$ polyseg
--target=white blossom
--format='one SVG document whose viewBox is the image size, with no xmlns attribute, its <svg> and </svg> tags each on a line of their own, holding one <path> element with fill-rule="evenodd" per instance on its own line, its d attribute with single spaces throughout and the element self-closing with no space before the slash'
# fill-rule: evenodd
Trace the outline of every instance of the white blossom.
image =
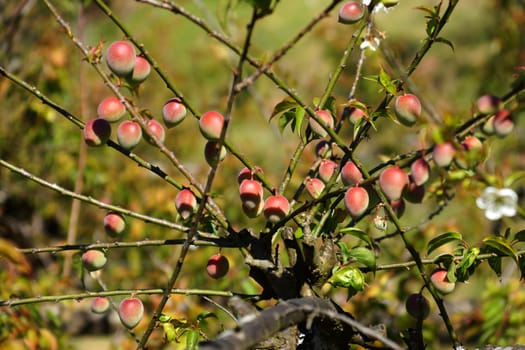
<svg viewBox="0 0 525 350">
<path fill-rule="evenodd" d="M 360 49 L 364 50 L 364 49 L 368 48 L 372 50 L 372 51 L 376 51 L 380 43 L 380 39 L 379 38 L 375 36 L 370 35 L 366 37 L 360 45 Z"/>
<path fill-rule="evenodd" d="M 481 209 L 485 210 L 485 215 L 488 220 L 497 220 L 504 216 L 512 217 L 512 216 L 516 215 L 517 209 L 517 204 L 518 196 L 512 189 L 508 188 L 498 189 L 489 185 L 484 191 L 482 195 L 476 199 L 476 205 Z"/>
</svg>

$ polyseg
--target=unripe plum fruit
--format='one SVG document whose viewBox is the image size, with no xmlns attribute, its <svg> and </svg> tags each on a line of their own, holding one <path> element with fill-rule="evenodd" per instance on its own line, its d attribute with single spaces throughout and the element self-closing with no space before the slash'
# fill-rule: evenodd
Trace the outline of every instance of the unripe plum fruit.
<svg viewBox="0 0 525 350">
<path fill-rule="evenodd" d="M 227 273 L 229 269 L 229 261 L 224 255 L 220 254 L 215 254 L 209 258 L 206 269 L 209 276 L 215 279 L 223 278 Z"/>
<path fill-rule="evenodd" d="M 456 152 L 453 144 L 449 142 L 444 142 L 446 143 L 436 144 L 434 147 L 432 153 L 432 157 L 437 166 L 443 167 L 447 167 L 452 161 Z"/>
<path fill-rule="evenodd" d="M 151 67 L 148 61 L 144 58 L 140 56 L 137 56 L 136 59 L 134 67 L 130 79 L 132 84 L 139 84 L 146 80 L 150 74 L 151 72 Z"/>
<path fill-rule="evenodd" d="M 119 317 L 121 321 L 124 326 L 130 329 L 136 327 L 141 320 L 143 316 L 144 312 L 144 307 L 142 302 L 140 299 L 133 297 L 123 299 L 119 305 L 118 311 Z"/>
<path fill-rule="evenodd" d="M 111 134 L 111 127 L 108 121 L 102 118 L 96 118 L 88 121 L 85 125 L 83 131 L 83 138 L 87 145 L 96 147 L 104 145 L 108 140 Z"/>
<path fill-rule="evenodd" d="M 110 211 L 105 216 L 103 222 L 104 228 L 106 233 L 111 237 L 116 237 L 121 235 L 124 231 L 126 227 L 126 222 L 124 216 L 118 212 Z"/>
<path fill-rule="evenodd" d="M 224 124 L 224 117 L 219 112 L 213 111 L 208 111 L 202 115 L 199 121 L 199 127 L 202 134 L 206 139 L 211 140 L 219 140 Z"/>
<path fill-rule="evenodd" d="M 327 158 L 332 156 L 332 149 L 329 142 L 325 140 L 321 140 L 316 144 L 315 149 L 315 153 L 317 157 L 323 158 Z"/>
<path fill-rule="evenodd" d="M 126 41 L 114 41 L 108 48 L 106 52 L 106 62 L 109 68 L 112 72 L 118 76 L 123 77 L 131 74 L 134 68 L 136 60 L 136 54 L 134 46 L 130 42 Z"/>
<path fill-rule="evenodd" d="M 162 113 L 163 120 L 165 124 L 168 128 L 174 127 L 183 121 L 187 113 L 186 107 L 182 103 L 180 99 L 176 98 L 172 98 L 163 106 Z"/>
<path fill-rule="evenodd" d="M 359 186 L 354 186 L 356 187 L 351 187 L 346 191 L 344 199 L 344 203 L 347 210 L 352 217 L 355 218 L 359 217 L 364 214 L 368 207 L 369 203 L 369 197 L 368 193 L 364 188 Z"/>
<path fill-rule="evenodd" d="M 452 292 L 455 288 L 455 282 L 451 282 L 448 278 L 448 273 L 447 269 L 442 268 L 438 268 L 431 272 L 430 277 L 431 282 L 438 291 L 443 294 L 448 294 Z"/>
<path fill-rule="evenodd" d="M 210 167 L 214 167 L 215 166 L 226 157 L 227 153 L 227 152 L 226 148 L 222 145 L 221 145 L 216 141 L 208 141 L 205 146 L 204 154 L 207 162 L 210 166 Z"/>
<path fill-rule="evenodd" d="M 500 98 L 497 97 L 492 95 L 484 95 L 479 97 L 476 103 L 476 106 L 479 112 L 483 114 L 492 114 L 496 112 L 501 108 L 503 104 Z"/>
<path fill-rule="evenodd" d="M 305 186 L 307 191 L 312 198 L 315 199 L 319 198 L 325 187 L 325 183 L 321 180 L 317 178 L 310 178 L 306 180 L 306 182 Z"/>
<path fill-rule="evenodd" d="M 391 201 L 390 204 L 391 208 L 398 218 L 402 217 L 405 211 L 405 206 L 406 208 L 405 202 L 403 198 L 399 198 L 399 199 Z"/>
<path fill-rule="evenodd" d="M 197 208 L 198 203 L 196 198 L 192 191 L 188 189 L 182 189 L 177 195 L 175 201 L 176 208 L 179 214 L 185 220 L 193 214 Z"/>
<path fill-rule="evenodd" d="M 395 101 L 394 110 L 398 121 L 402 124 L 406 126 L 410 126 L 414 125 L 418 117 L 420 116 L 422 107 L 420 102 L 416 95 L 410 94 L 405 94 L 397 97 Z"/>
<path fill-rule="evenodd" d="M 281 195 L 274 195 L 267 198 L 264 205 L 263 212 L 267 220 L 273 223 L 277 223 L 278 222 L 287 216 L 290 210 L 290 206 L 289 202 L 287 198 Z"/>
<path fill-rule="evenodd" d="M 351 108 L 351 111 L 349 115 L 349 118 L 352 123 L 353 124 L 357 124 L 362 118 L 368 119 L 368 116 L 366 112 L 358 108 Z"/>
<path fill-rule="evenodd" d="M 407 173 L 402 169 L 396 166 L 384 169 L 381 173 L 379 179 L 379 184 L 381 189 L 388 199 L 392 201 L 399 199 L 401 196 L 406 185 L 408 185 L 409 179 Z"/>
<path fill-rule="evenodd" d="M 352 24 L 357 22 L 362 19 L 365 13 L 365 7 L 361 2 L 357 1 L 346 1 L 341 7 L 338 14 L 338 21 L 343 24 Z"/>
<path fill-rule="evenodd" d="M 502 137 L 508 135 L 513 131 L 514 127 L 514 122 L 511 114 L 508 109 L 502 109 L 495 115 L 493 121 L 493 125 L 494 133 L 498 136 Z"/>
<path fill-rule="evenodd" d="M 423 201 L 425 193 L 425 186 L 423 185 L 418 185 L 413 181 L 411 176 L 409 176 L 409 182 L 408 186 L 405 187 L 403 194 L 403 198 L 412 203 L 420 203 Z"/>
<path fill-rule="evenodd" d="M 318 172 L 319 173 L 319 177 L 323 182 L 328 183 L 334 174 L 337 167 L 337 163 L 331 160 L 327 159 L 322 159 L 319 165 Z"/>
<path fill-rule="evenodd" d="M 416 185 L 420 186 L 427 182 L 430 176 L 430 166 L 428 162 L 423 158 L 419 158 L 411 164 L 411 173 L 410 171 L 411 178 Z"/>
<path fill-rule="evenodd" d="M 97 114 L 99 117 L 104 119 L 111 123 L 111 122 L 115 122 L 120 120 L 126 113 L 126 109 L 124 105 L 118 98 L 114 97 L 108 97 L 100 102 L 97 108 Z"/>
<path fill-rule="evenodd" d="M 127 120 L 120 123 L 117 130 L 117 140 L 120 146 L 121 146 L 127 150 L 133 149 L 140 141 L 142 137 L 142 129 L 140 125 L 136 122 L 129 120 Z"/>
<path fill-rule="evenodd" d="M 334 125 L 334 120 L 331 114 L 328 110 L 319 110 L 315 112 L 317 116 L 326 128 L 333 129 Z M 315 119 L 311 118 L 309 120 L 309 125 L 313 132 L 320 136 L 321 137 L 325 137 L 328 133 Z"/>
<path fill-rule="evenodd" d="M 360 171 L 353 161 L 347 161 L 343 167 L 341 169 L 341 173 L 340 173 L 343 184 L 347 186 L 352 185 L 359 184 L 363 179 L 363 177 Z"/>
<path fill-rule="evenodd" d="M 258 181 L 251 179 L 243 180 L 239 187 L 239 191 L 242 204 L 246 209 L 253 210 L 259 208 L 260 204 L 263 200 L 263 189 L 262 184 Z"/>
<path fill-rule="evenodd" d="M 417 319 L 424 320 L 429 316 L 430 312 L 430 306 L 428 301 L 423 295 L 418 293 L 410 294 L 407 299 L 405 304 L 408 314 Z"/>
<path fill-rule="evenodd" d="M 107 261 L 107 257 L 106 257 L 105 253 L 100 250 L 92 249 L 93 250 L 88 250 L 83 253 L 81 257 L 82 263 L 85 268 L 90 272 L 99 270 L 104 267 Z"/>
<path fill-rule="evenodd" d="M 146 129 L 147 129 L 149 133 L 145 133 L 145 138 L 147 142 L 154 145 L 156 143 L 155 142 L 152 138 L 152 137 L 156 139 L 159 143 L 164 143 L 166 134 L 164 128 L 161 123 L 153 119 L 151 119 L 147 121 L 146 125 Z"/>
<path fill-rule="evenodd" d="M 92 301 L 91 306 L 91 310 L 93 313 L 100 314 L 106 313 L 109 309 L 111 304 L 109 299 L 106 297 L 95 297 Z"/>
<path fill-rule="evenodd" d="M 254 218 L 257 217 L 263 212 L 264 206 L 264 199 L 262 196 L 256 207 L 252 207 L 250 202 L 246 202 L 242 201 L 242 207 L 244 214 L 250 218 Z M 248 203 L 249 205 L 250 206 L 245 205 Z"/>
</svg>

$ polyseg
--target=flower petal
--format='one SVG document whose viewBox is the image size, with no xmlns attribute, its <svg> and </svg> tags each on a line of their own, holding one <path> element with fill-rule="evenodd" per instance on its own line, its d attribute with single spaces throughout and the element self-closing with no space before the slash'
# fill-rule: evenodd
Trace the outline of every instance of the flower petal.
<svg viewBox="0 0 525 350">
<path fill-rule="evenodd" d="M 500 219 L 502 216 L 502 214 L 500 210 L 496 210 L 499 208 L 495 208 L 493 207 L 485 210 L 485 217 L 490 220 L 492 221 Z"/>
</svg>

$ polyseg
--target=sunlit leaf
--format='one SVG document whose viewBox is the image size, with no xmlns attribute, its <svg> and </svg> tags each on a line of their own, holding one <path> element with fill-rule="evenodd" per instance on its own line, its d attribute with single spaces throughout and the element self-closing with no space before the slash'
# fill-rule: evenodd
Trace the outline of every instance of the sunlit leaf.
<svg viewBox="0 0 525 350">
<path fill-rule="evenodd" d="M 365 280 L 364 274 L 362 273 L 360 269 L 354 266 L 344 266 L 336 271 L 330 278 L 328 282 L 334 286 L 339 287 L 348 288 L 350 296 L 360 291 L 364 290 Z"/>
<path fill-rule="evenodd" d="M 434 251 L 444 245 L 453 242 L 457 243 L 461 243 L 462 241 L 462 237 L 461 233 L 453 231 L 451 231 L 442 234 L 430 240 L 427 246 L 427 254 L 429 255 Z"/>
<path fill-rule="evenodd" d="M 476 247 L 472 247 L 467 250 L 461 261 L 456 267 L 456 275 L 458 280 L 462 282 L 466 281 L 474 271 L 477 266 L 481 262 L 476 259 L 480 252 L 480 249 Z"/>
<path fill-rule="evenodd" d="M 196 329 L 189 329 L 186 335 L 186 350 L 193 350 L 197 349 L 197 343 L 199 339 L 199 331 Z"/>
<path fill-rule="evenodd" d="M 365 242 L 370 246 L 373 246 L 372 242 L 370 238 L 367 234 L 367 233 L 360 229 L 355 227 L 348 227 L 340 230 L 340 233 L 345 234 L 349 234 Z"/>
<path fill-rule="evenodd" d="M 383 68 L 381 66 L 379 75 L 378 80 L 381 86 L 389 93 L 393 95 L 397 94 L 397 90 L 395 85 L 389 75 L 385 72 Z"/>
<path fill-rule="evenodd" d="M 483 243 L 492 248 L 497 252 L 506 256 L 513 257 L 514 261 L 518 262 L 518 257 L 515 251 L 510 244 L 501 237 L 493 236 L 490 237 L 485 237 L 487 238 L 483 239 Z"/>
<path fill-rule="evenodd" d="M 363 247 L 355 247 L 349 251 L 349 254 L 351 258 L 369 268 L 374 271 L 376 267 L 376 259 L 375 255 L 373 251 L 367 248 Z"/>
</svg>

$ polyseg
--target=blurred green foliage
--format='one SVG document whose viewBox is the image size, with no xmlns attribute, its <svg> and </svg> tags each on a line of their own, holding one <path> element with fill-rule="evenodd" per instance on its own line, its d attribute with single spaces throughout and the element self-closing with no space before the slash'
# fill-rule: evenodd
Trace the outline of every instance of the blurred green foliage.
<svg viewBox="0 0 525 350">
<path fill-rule="evenodd" d="M 177 217 L 174 205 L 176 189 L 110 148 L 85 149 L 79 129 L 37 99 L 2 77 L 0 83 L 0 157 L 46 180 L 72 190 L 81 178 L 82 193 L 142 213 L 172 221 Z M 454 49 L 437 43 L 410 79 L 420 98 L 444 120 L 455 126 L 471 118 L 475 99 L 484 92 L 499 95 L 508 91 L 516 67 L 525 63 L 525 9 L 522 1 L 465 1 L 461 2 L 442 36 L 453 42 Z M 85 122 L 94 117 L 98 102 L 111 94 L 60 29 L 42 2 L 12 1 L 4 5 L 0 17 L 0 64 L 24 79 Z M 199 113 L 224 109 L 236 55 L 201 30 L 175 14 L 136 2 L 111 0 L 111 7 Z M 76 244 L 107 240 L 102 224 L 105 211 L 82 202 L 77 224 L 71 229 L 72 200 L 1 168 L 0 173 L 0 236 L 8 242 L 0 251 L 65 244 L 68 230 L 77 230 Z M 517 269 L 509 263 L 499 281 L 485 262 L 474 276 L 445 300 L 467 341 L 478 346 L 486 342 L 498 344 L 523 343 L 522 311 L 524 294 Z M 264 77 L 240 95 L 233 112 L 234 124 L 227 136 L 278 187 L 298 138 L 288 129 L 281 135 L 276 123 L 268 123 L 273 108 L 286 96 Z M 319 98 L 353 31 L 337 24 L 335 10 L 271 68 L 307 102 Z M 23 349 L 15 339 L 23 339 L 27 349 L 55 349 L 75 344 L 61 334 L 76 336 L 84 330 L 64 325 L 90 307 L 88 300 L 59 306 L 48 312 L 33 306 L 0 309 L 0 344 L 7 349 Z M 347 294 L 335 291 L 333 297 L 365 324 L 388 324 L 388 335 L 399 341 L 399 332 L 414 325 L 404 311 L 404 297 L 422 286 L 415 271 L 378 272 L 361 293 L 346 301 Z M 63 274 L 64 261 L 69 254 L 31 255 L 0 260 L 0 300 L 20 296 L 64 294 L 64 290 L 82 291 L 78 274 Z M 175 246 L 154 247 L 110 250 L 104 276 L 109 290 L 164 287 L 178 254 Z M 481 191 L 478 183 L 461 181 L 456 197 L 440 215 L 409 237 L 418 251 L 424 252 L 429 239 L 445 231 L 460 231 L 466 241 L 481 245 L 483 238 L 501 229 L 487 223 L 472 198 Z M 254 34 L 251 54 L 265 61 L 327 4 L 323 1 L 281 1 L 273 14 L 261 20 Z M 421 2 L 403 1 L 388 14 L 377 14 L 377 27 L 386 35 L 382 43 L 400 67 L 406 67 L 424 39 L 424 13 L 415 9 Z M 216 252 L 218 248 L 199 248 L 191 253 L 176 288 L 225 289 L 247 294 L 260 292 L 259 287 L 248 278 L 248 271 L 238 250 L 227 250 L 232 265 L 227 279 L 216 281 L 207 277 L 203 270 L 208 256 Z M 366 167 L 411 149 L 428 146 L 428 128 L 416 134 L 383 118 L 376 123 L 380 132 L 356 151 Z M 112 22 L 91 2 L 55 1 L 58 8 L 83 42 L 92 47 L 124 38 Z M 179 3 L 241 46 L 251 8 L 243 1 L 187 0 Z M 221 165 L 212 192 L 228 219 L 239 228 L 250 227 L 257 231 L 265 226 L 264 219 L 250 220 L 242 213 L 235 178 L 243 164 L 230 156 Z M 204 141 L 197 133 L 197 120 L 190 116 L 178 127 L 168 131 L 166 144 L 201 183 L 205 180 L 209 170 L 203 158 Z M 524 166 L 523 123 L 518 123 L 514 134 L 504 139 L 490 140 L 491 157 L 486 166 L 499 183 Z M 194 325 L 201 313 L 211 310 L 219 317 L 199 324 L 210 337 L 232 324 L 230 318 L 200 297 L 172 296 L 164 313 Z M 368 52 L 355 98 L 372 107 L 380 103 L 379 85 L 366 77 L 378 76 L 381 66 L 394 78 L 399 74 L 379 52 Z M 172 95 L 154 74 L 143 85 L 135 103 L 159 119 L 163 105 Z M 183 235 L 130 217 L 125 241 L 179 238 Z M 184 179 L 155 148 L 144 142 L 133 151 L 184 184 Z M 358 57 L 352 57 L 333 93 L 340 113 L 352 84 Z M 424 335 L 430 349 L 438 349 L 448 341 L 437 311 L 433 311 Z M 377 265 L 408 260 L 401 242 L 389 241 L 382 249 Z M 435 203 L 408 205 L 402 224 L 416 223 Z M 310 144 L 296 174 L 305 175 L 316 157 Z M 369 220 L 360 225 L 374 236 L 382 235 Z M 111 345 L 115 350 L 135 347 L 132 339 Z M 164 348 L 161 330 L 154 334 L 153 348 Z M 525 228 L 521 222 L 509 221 L 505 223 L 515 231 Z M 158 301 L 155 296 L 148 297 L 146 310 L 152 310 Z M 339 134 L 350 141 L 353 131 L 347 127 Z M 296 188 L 303 178 L 293 177 L 291 188 Z M 78 255 L 73 256 L 73 263 L 80 269 Z M 517 182 L 517 191 L 523 195 L 522 183 Z M 359 241 L 347 237 L 349 247 Z"/>
</svg>

